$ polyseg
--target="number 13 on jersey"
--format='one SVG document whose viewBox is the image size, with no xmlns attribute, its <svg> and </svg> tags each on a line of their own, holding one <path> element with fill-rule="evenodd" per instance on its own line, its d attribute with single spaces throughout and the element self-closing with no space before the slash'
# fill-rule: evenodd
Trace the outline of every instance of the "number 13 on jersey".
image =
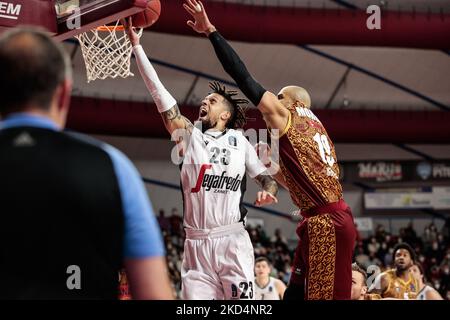
<svg viewBox="0 0 450 320">
<path fill-rule="evenodd" d="M 331 167 L 334 165 L 335 161 L 331 153 L 331 149 L 327 136 L 322 134 L 316 133 L 313 138 L 316 143 L 318 144 L 319 152 L 323 162 Z"/>
</svg>

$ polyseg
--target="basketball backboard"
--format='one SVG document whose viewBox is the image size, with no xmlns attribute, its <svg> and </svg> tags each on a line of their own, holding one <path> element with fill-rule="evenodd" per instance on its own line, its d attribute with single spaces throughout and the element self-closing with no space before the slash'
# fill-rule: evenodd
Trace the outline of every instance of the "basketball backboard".
<svg viewBox="0 0 450 320">
<path fill-rule="evenodd" d="M 145 9 L 148 0 L 0 0 L 0 31 L 6 28 L 12 28 L 23 25 L 30 25 L 43 27 L 51 33 L 57 40 L 64 40 L 82 32 L 89 30 L 101 25 L 114 22 L 121 18 L 132 15 Z"/>
</svg>

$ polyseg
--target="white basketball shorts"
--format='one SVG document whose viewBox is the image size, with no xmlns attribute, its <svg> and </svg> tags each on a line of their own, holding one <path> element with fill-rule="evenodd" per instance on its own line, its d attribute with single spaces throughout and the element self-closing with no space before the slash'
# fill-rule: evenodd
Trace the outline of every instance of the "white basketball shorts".
<svg viewBox="0 0 450 320">
<path fill-rule="evenodd" d="M 186 229 L 186 238 L 184 246 L 184 255 L 181 269 L 182 285 L 181 299 L 190 300 L 227 300 L 254 299 L 254 251 L 249 236 L 242 223 L 237 223 L 227 226 L 204 230 Z"/>
</svg>

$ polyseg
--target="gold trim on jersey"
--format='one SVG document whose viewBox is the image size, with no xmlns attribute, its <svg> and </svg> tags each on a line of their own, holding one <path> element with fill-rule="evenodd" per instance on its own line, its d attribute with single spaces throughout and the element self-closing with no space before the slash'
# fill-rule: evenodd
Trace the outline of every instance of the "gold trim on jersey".
<svg viewBox="0 0 450 320">
<path fill-rule="evenodd" d="M 342 187 L 339 181 L 339 168 L 334 146 L 325 129 L 321 124 L 311 120 L 307 117 L 300 116 L 295 110 L 295 105 L 288 107 L 290 115 L 288 124 L 283 132 L 286 136 L 280 142 L 280 165 L 287 184 L 288 184 L 291 197 L 296 205 L 302 210 L 306 210 L 318 203 L 327 203 L 336 202 L 343 198 Z M 320 137 L 320 141 L 326 139 L 329 145 L 330 151 L 325 160 L 320 152 L 321 145 L 315 140 L 316 135 Z M 317 192 L 308 194 L 302 186 L 302 182 L 311 185 Z M 301 179 L 305 181 L 295 181 Z"/>
<path fill-rule="evenodd" d="M 406 281 L 396 275 L 395 269 L 386 270 L 385 274 L 387 278 L 388 284 L 386 290 L 383 291 L 382 296 L 385 297 L 391 297 L 399 299 L 405 299 L 405 294 L 407 294 L 410 299 L 415 299 L 418 293 L 418 284 L 417 282 L 410 273 L 408 280 Z M 411 290 L 411 286 L 412 284 L 415 290 Z M 396 282 L 398 285 L 397 287 Z"/>
<path fill-rule="evenodd" d="M 280 135 L 279 138 L 280 138 L 286 134 L 290 128 L 292 124 L 292 116 L 290 111 L 288 109 L 288 120 L 286 125 L 284 129 Z"/>
<path fill-rule="evenodd" d="M 329 214 L 323 214 L 309 218 L 308 223 L 309 254 L 308 287 L 308 300 L 333 300 L 336 250 L 336 238 L 334 224 Z"/>
</svg>

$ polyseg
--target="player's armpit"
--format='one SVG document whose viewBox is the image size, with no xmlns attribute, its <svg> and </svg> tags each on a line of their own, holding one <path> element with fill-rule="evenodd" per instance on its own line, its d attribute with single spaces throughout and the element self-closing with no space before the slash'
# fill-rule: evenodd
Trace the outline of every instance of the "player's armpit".
<svg viewBox="0 0 450 320">
<path fill-rule="evenodd" d="M 262 188 L 264 190 L 268 192 L 275 197 L 277 195 L 278 189 L 278 185 L 276 181 L 269 175 L 267 171 L 266 171 L 261 174 L 257 176 L 254 178 L 257 182 Z"/>
<path fill-rule="evenodd" d="M 272 92 L 266 91 L 257 107 L 263 115 L 264 119 L 266 123 L 270 129 L 279 129 L 280 133 L 284 131 L 288 123 L 289 117 L 289 111 L 278 99 Z"/>
</svg>

